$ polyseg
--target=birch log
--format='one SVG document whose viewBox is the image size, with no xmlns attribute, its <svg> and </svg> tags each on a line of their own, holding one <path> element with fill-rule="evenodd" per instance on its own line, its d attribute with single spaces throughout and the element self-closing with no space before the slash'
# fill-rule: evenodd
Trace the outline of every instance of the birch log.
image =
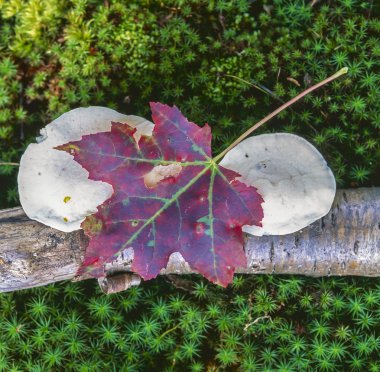
<svg viewBox="0 0 380 372">
<path fill-rule="evenodd" d="M 312 276 L 345 275 L 380 276 L 380 188 L 364 188 L 338 191 L 332 208 L 328 215 L 297 233 L 281 236 L 245 237 L 245 248 L 249 267 L 236 272 L 251 274 L 298 274 Z M 70 233 L 64 233 L 53 229 L 27 218 L 20 207 L 0 211 L 0 292 L 4 292 L 39 286 L 67 279 L 72 279 L 83 259 L 86 246 L 88 241 L 81 230 Z M 117 286 L 127 287 L 129 283 L 139 284 L 138 278 L 126 275 L 125 283 L 121 285 L 120 275 L 130 271 L 133 255 L 132 250 L 126 250 L 113 262 L 106 265 L 107 280 L 100 285 L 118 292 Z M 161 274 L 187 274 L 192 272 L 180 255 L 175 253 L 170 258 L 167 268 L 162 270 Z M 113 284 L 112 277 L 118 278 Z"/>
</svg>

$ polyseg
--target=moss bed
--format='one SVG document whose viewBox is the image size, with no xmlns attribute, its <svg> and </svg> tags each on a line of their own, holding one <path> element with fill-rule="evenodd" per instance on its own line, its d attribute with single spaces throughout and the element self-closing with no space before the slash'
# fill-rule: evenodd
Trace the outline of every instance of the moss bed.
<svg viewBox="0 0 380 372">
<path fill-rule="evenodd" d="M 121 112 L 149 117 L 149 100 L 175 104 L 194 122 L 211 124 L 213 134 L 213 150 L 217 153 L 258 120 L 312 84 L 347 66 L 349 73 L 301 101 L 261 128 L 258 132 L 293 132 L 309 140 L 322 152 L 333 170 L 339 187 L 380 186 L 380 2 L 368 0 L 273 0 L 269 1 L 133 0 L 128 1 L 96 0 L 0 0 L 0 163 L 18 162 L 24 149 L 47 123 L 69 109 L 81 106 L 98 105 L 114 108 Z M 294 277 L 236 277 L 232 286 L 224 291 L 193 276 L 173 283 L 161 278 L 124 293 L 107 297 L 99 293 L 94 283 L 66 283 L 0 296 L 0 371 L 177 371 L 296 371 L 300 370 L 343 371 L 380 371 L 380 282 L 376 279 L 309 279 Z M 17 166 L 0 164 L 0 208 L 19 205 L 16 183 Z"/>
</svg>

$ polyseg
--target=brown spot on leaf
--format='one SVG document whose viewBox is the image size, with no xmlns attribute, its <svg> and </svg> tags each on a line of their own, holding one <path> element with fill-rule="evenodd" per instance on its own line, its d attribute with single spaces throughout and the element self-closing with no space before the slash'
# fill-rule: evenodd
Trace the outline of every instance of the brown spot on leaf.
<svg viewBox="0 0 380 372">
<path fill-rule="evenodd" d="M 98 219 L 92 215 L 91 215 L 87 217 L 82 224 L 82 228 L 87 231 L 93 233 L 91 234 L 95 234 L 101 231 L 103 226 L 103 224 L 102 220 Z"/>
<path fill-rule="evenodd" d="M 196 234 L 199 235 L 203 235 L 204 233 L 205 227 L 203 223 L 197 223 L 195 229 Z"/>
<path fill-rule="evenodd" d="M 176 178 L 180 173 L 182 169 L 182 166 L 178 163 L 172 163 L 174 164 L 164 165 L 166 166 L 160 165 L 156 166 L 148 173 L 144 176 L 144 182 L 146 187 L 149 188 L 154 188 L 163 180 L 171 177 Z"/>
</svg>

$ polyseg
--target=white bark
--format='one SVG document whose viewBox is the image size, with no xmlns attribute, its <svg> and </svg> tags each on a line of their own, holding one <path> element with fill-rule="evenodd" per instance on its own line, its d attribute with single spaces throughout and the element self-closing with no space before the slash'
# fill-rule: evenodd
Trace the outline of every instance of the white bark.
<svg viewBox="0 0 380 372">
<path fill-rule="evenodd" d="M 236 270 L 240 273 L 255 274 L 298 274 L 310 276 L 345 275 L 380 276 L 380 188 L 364 188 L 338 191 L 331 210 L 328 215 L 296 233 L 282 236 L 266 236 L 258 237 L 247 235 L 245 245 L 248 263 L 248 268 Z M 28 219 L 21 208 L 0 211 L 0 292 L 4 292 L 39 286 L 58 281 L 73 278 L 83 259 L 86 246 L 88 242 L 82 231 L 64 233 Z M 127 249 L 114 263 L 106 265 L 107 281 L 99 283 L 106 292 L 122 290 L 139 282 L 135 275 L 112 276 L 117 273 L 130 271 L 133 256 Z M 191 273 L 189 266 L 178 254 L 173 254 L 166 269 L 162 270 L 161 274 L 186 274 Z"/>
</svg>

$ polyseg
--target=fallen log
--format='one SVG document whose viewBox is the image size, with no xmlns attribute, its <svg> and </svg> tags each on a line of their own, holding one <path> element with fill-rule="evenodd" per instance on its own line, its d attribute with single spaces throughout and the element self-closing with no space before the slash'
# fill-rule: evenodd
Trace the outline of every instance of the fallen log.
<svg viewBox="0 0 380 372">
<path fill-rule="evenodd" d="M 339 190 L 329 214 L 302 230 L 293 234 L 278 236 L 268 236 L 258 237 L 245 235 L 245 247 L 248 264 L 248 268 L 239 268 L 236 272 L 251 274 L 297 274 L 311 276 L 349 275 L 370 276 L 380 276 L 380 188 L 360 188 L 362 189 Z M 28 219 L 21 208 L 15 208 L 0 211 L 0 293 L 44 285 L 50 283 L 73 278 L 83 259 L 88 240 L 81 230 L 70 233 L 64 233 Z M 113 262 L 106 265 L 106 278 L 99 281 L 103 290 L 108 293 L 125 289 L 140 282 L 139 277 L 130 273 L 133 254 L 132 249 L 127 249 Z M 167 268 L 161 271 L 161 275 L 170 274 L 188 274 L 192 272 L 188 265 L 178 253 L 171 255 Z M 75 278 L 81 280 L 86 278 Z"/>
</svg>

